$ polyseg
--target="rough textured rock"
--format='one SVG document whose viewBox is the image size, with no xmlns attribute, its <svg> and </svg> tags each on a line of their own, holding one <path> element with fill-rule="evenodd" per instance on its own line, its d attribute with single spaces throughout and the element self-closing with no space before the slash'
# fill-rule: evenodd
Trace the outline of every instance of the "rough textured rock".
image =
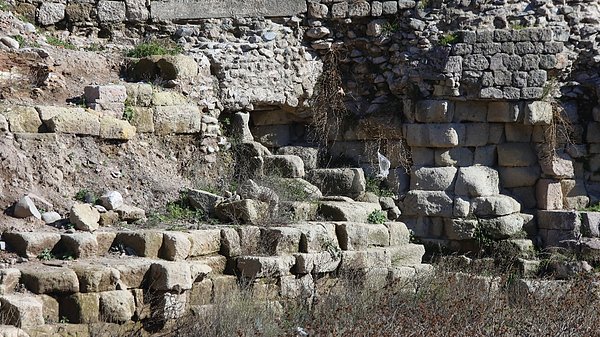
<svg viewBox="0 0 600 337">
<path fill-rule="evenodd" d="M 100 199 L 100 203 L 108 210 L 113 210 L 118 208 L 122 206 L 124 202 L 123 203 L 123 198 L 121 194 L 117 191 L 109 191 L 101 196 Z"/>
<path fill-rule="evenodd" d="M 80 230 L 93 232 L 99 228 L 99 224 L 100 216 L 99 212 L 93 207 L 89 204 L 76 204 L 71 207 L 69 218 L 70 222 L 74 225 L 76 229 Z"/>
<path fill-rule="evenodd" d="M 32 216 L 38 219 L 41 219 L 41 215 L 39 211 L 33 201 L 29 196 L 24 196 L 16 203 L 14 207 L 14 211 L 13 216 L 20 218 L 26 218 Z"/>
<path fill-rule="evenodd" d="M 353 221 L 367 223 L 367 219 L 370 214 L 375 211 L 380 211 L 381 207 L 379 203 L 353 202 L 332 201 L 322 201 L 319 206 L 319 213 L 326 219 L 333 221 Z"/>
<path fill-rule="evenodd" d="M 7 324 L 22 328 L 29 328 L 38 326 L 44 324 L 43 309 L 43 303 L 33 296 L 17 295 L 6 295 L 1 297 L 0 298 L 0 313 L 2 313 L 4 318 L 4 324 Z"/>
<path fill-rule="evenodd" d="M 114 291 L 109 291 L 100 293 L 99 301 L 100 307 L 100 316 L 104 322 L 109 322 L 122 323 L 130 321 L 134 315 L 135 311 L 135 300 L 133 294 L 127 290 L 116 290 Z"/>
<path fill-rule="evenodd" d="M 499 179 L 498 172 L 490 167 L 480 166 L 473 166 L 471 167 L 463 167 L 459 169 L 456 184 L 455 192 L 457 195 L 473 197 L 488 196 L 499 194 Z"/>
<path fill-rule="evenodd" d="M 311 170 L 307 176 L 307 180 L 319 188 L 324 195 L 340 195 L 355 198 L 364 193 L 366 182 L 363 170 L 356 168 L 347 168 L 345 169 L 319 169 Z"/>
</svg>

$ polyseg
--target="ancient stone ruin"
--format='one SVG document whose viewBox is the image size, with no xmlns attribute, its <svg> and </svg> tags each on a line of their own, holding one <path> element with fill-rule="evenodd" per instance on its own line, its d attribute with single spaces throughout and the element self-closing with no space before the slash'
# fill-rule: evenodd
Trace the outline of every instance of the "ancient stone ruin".
<svg viewBox="0 0 600 337">
<path fill-rule="evenodd" d="M 62 1 L 12 0 L 0 13 L 0 74 L 0 199 L 7 210 L 1 219 L 3 252 L 9 254 L 0 272 L 0 313 L 8 333 L 53 336 L 68 328 L 72 335 L 92 335 L 90 323 L 164 325 L 185 315 L 202 313 L 240 286 L 273 301 L 317 296 L 351 274 L 356 287 L 382 288 L 399 280 L 412 280 L 433 270 L 422 257 L 442 252 L 478 255 L 502 252 L 518 257 L 524 269 L 536 264 L 535 250 L 563 248 L 594 264 L 600 263 L 600 217 L 592 208 L 600 199 L 599 2 L 587 1 L 291 0 L 238 1 L 186 0 Z M 177 51 L 151 55 L 124 54 L 135 46 L 155 39 L 171 40 Z"/>
</svg>

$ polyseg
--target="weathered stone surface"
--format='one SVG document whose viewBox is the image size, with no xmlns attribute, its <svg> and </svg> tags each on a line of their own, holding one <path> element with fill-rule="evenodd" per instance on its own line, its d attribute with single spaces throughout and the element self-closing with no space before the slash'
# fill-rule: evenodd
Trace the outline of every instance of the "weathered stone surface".
<svg viewBox="0 0 600 337">
<path fill-rule="evenodd" d="M 21 256 L 31 258 L 36 258 L 43 250 L 51 251 L 60 240 L 61 236 L 57 233 L 41 232 L 27 232 L 19 233 L 5 232 L 2 236 L 3 240 L 6 241 L 8 247 Z"/>
<path fill-rule="evenodd" d="M 301 232 L 300 245 L 300 252 L 307 253 L 315 253 L 338 249 L 339 247 L 338 239 L 336 233 L 335 225 L 330 223 L 309 223 L 305 224 L 292 225 Z"/>
<path fill-rule="evenodd" d="M 6 324 L 13 325 L 20 328 L 26 328 L 35 327 L 44 324 L 43 307 L 42 301 L 32 296 L 20 295 L 5 295 L 0 298 L 0 312 L 3 317 L 3 323 Z"/>
<path fill-rule="evenodd" d="M 190 257 L 206 255 L 219 252 L 221 245 L 221 233 L 219 229 L 208 229 L 206 230 L 200 230 L 190 231 L 189 236 L 190 242 L 191 240 Z"/>
<path fill-rule="evenodd" d="M 22 268 L 21 271 L 22 274 L 21 281 L 30 291 L 37 294 L 60 293 L 74 293 L 79 291 L 79 282 L 76 273 L 71 269 L 63 267 L 52 267 L 40 265 L 41 266 Z"/>
<path fill-rule="evenodd" d="M 159 106 L 154 107 L 154 121 L 155 133 L 162 135 L 173 134 L 184 134 L 197 133 L 201 132 L 202 126 L 201 118 L 202 118 L 201 112 L 197 105 L 187 104 L 189 105 Z"/>
<path fill-rule="evenodd" d="M 292 299 L 310 298 L 314 293 L 314 284 L 313 280 L 312 275 L 308 274 L 300 277 L 292 276 L 282 276 L 280 279 L 280 284 L 281 288 L 280 293 L 283 298 Z"/>
<path fill-rule="evenodd" d="M 373 246 L 389 246 L 390 242 L 390 237 L 388 229 L 384 224 L 377 224 L 355 223 L 349 222 L 347 223 L 338 223 L 336 226 L 336 231 L 341 249 L 346 250 L 361 250 Z"/>
<path fill-rule="evenodd" d="M 390 237 L 390 245 L 393 246 L 406 244 L 410 242 L 411 235 L 409 230 L 405 224 L 401 222 L 386 222 L 385 225 L 388 229 Z"/>
<path fill-rule="evenodd" d="M 74 225 L 76 229 L 80 230 L 93 232 L 99 228 L 99 224 L 100 216 L 99 212 L 93 207 L 89 204 L 74 204 L 70 210 L 69 221 Z"/>
<path fill-rule="evenodd" d="M 441 147 L 448 148 L 456 146 L 465 138 L 465 126 L 462 124 L 408 124 L 406 127 L 406 138 L 409 146 L 426 147 Z"/>
<path fill-rule="evenodd" d="M 472 150 L 468 148 L 462 147 L 456 147 L 458 148 L 442 149 L 436 149 L 434 154 L 435 166 L 457 166 L 462 167 L 469 166 L 473 165 L 474 158 L 474 154 Z"/>
<path fill-rule="evenodd" d="M 100 129 L 99 136 L 104 139 L 121 140 L 130 140 L 135 136 L 136 132 L 136 128 L 129 123 L 128 121 L 115 118 L 111 116 L 103 116 L 100 120 Z"/>
<path fill-rule="evenodd" d="M 539 179 L 536 185 L 537 208 L 547 210 L 553 210 L 557 209 L 559 210 L 563 208 L 563 198 L 562 189 L 560 181 L 556 180 L 546 179 Z"/>
<path fill-rule="evenodd" d="M 5 268 L 0 270 L 0 295 L 5 295 L 10 294 L 15 292 L 16 287 L 19 283 L 20 278 L 21 274 L 20 270 L 16 268 Z"/>
<path fill-rule="evenodd" d="M 525 124 L 536 125 L 547 125 L 551 124 L 553 115 L 551 103 L 543 101 L 535 101 L 527 104 L 525 111 Z"/>
<path fill-rule="evenodd" d="M 215 212 L 215 206 L 224 200 L 224 198 L 215 194 L 206 191 L 191 189 L 187 191 L 187 196 L 191 206 L 198 210 L 202 211 L 208 215 L 213 215 Z"/>
<path fill-rule="evenodd" d="M 554 155 L 549 159 L 543 159 L 539 161 L 543 173 L 549 176 L 557 178 L 571 178 L 575 176 L 574 166 L 571 158 L 565 153 L 559 153 L 558 155 Z"/>
<path fill-rule="evenodd" d="M 117 270 L 108 266 L 80 262 L 73 265 L 71 268 L 76 274 L 79 280 L 79 292 L 98 292 L 116 290 L 118 284 L 120 280 L 120 272 Z"/>
<path fill-rule="evenodd" d="M 38 219 L 41 219 L 41 215 L 39 211 L 33 201 L 29 196 L 23 196 L 14 206 L 13 215 L 18 218 L 26 218 L 32 216 Z"/>
<path fill-rule="evenodd" d="M 269 213 L 269 205 L 266 203 L 261 201 L 250 199 L 244 199 L 237 201 L 220 203 L 215 209 L 217 216 L 222 219 L 247 224 L 262 224 L 268 217 Z"/>
<path fill-rule="evenodd" d="M 323 252 L 319 253 L 304 253 L 294 254 L 296 259 L 296 263 L 294 267 L 295 273 L 303 274 L 318 273 L 326 273 L 335 271 L 339 265 L 341 261 L 340 257 L 335 254 L 328 252 Z"/>
<path fill-rule="evenodd" d="M 411 190 L 443 191 L 453 191 L 456 178 L 457 169 L 454 167 L 438 167 L 432 168 L 426 167 L 422 167 L 412 170 L 411 171 Z"/>
<path fill-rule="evenodd" d="M 538 227 L 541 229 L 557 230 L 570 231 L 574 231 L 578 232 L 581 227 L 581 219 L 576 211 L 548 210 L 539 210 L 537 213 L 537 217 Z"/>
<path fill-rule="evenodd" d="M 133 250 L 136 256 L 147 257 L 157 257 L 163 241 L 163 233 L 156 231 L 138 231 L 134 232 L 118 232 L 114 244 L 120 244 Z"/>
<path fill-rule="evenodd" d="M 5 117 L 8 122 L 11 133 L 37 133 L 42 125 L 42 122 L 35 108 L 31 107 L 21 106 L 14 106 L 0 112 Z"/>
<path fill-rule="evenodd" d="M 497 145 L 498 157 L 498 162 L 500 166 L 511 167 L 519 167 L 535 165 L 538 162 L 537 155 L 532 147 L 530 143 L 505 143 Z"/>
<path fill-rule="evenodd" d="M 452 121 L 454 112 L 453 108 L 449 102 L 444 100 L 423 100 L 417 102 L 415 112 L 415 118 L 418 122 L 429 123 L 448 123 Z"/>
<path fill-rule="evenodd" d="M 444 221 L 445 234 L 448 239 L 453 240 L 467 240 L 475 238 L 477 228 L 478 228 L 478 220 L 461 219 L 457 219 L 445 218 Z"/>
<path fill-rule="evenodd" d="M 405 244 L 405 245 L 382 248 L 389 253 L 391 259 L 391 263 L 394 267 L 410 265 L 418 265 L 422 263 L 422 260 L 425 253 L 425 246 L 418 244 Z"/>
<path fill-rule="evenodd" d="M 237 262 L 236 266 L 240 276 L 251 279 L 265 277 L 272 277 L 276 276 L 289 275 L 291 270 L 295 263 L 295 256 L 266 256 L 262 257 L 256 256 L 242 256 L 237 258 Z"/>
<path fill-rule="evenodd" d="M 480 219 L 480 225 L 482 230 L 484 234 L 494 239 L 506 239 L 511 237 L 518 233 L 522 230 L 524 221 L 522 217 L 518 214 L 513 214 L 491 219 Z"/>
<path fill-rule="evenodd" d="M 192 244 L 190 240 L 190 236 L 188 233 L 178 232 L 163 232 L 163 239 L 162 248 L 160 254 L 161 257 L 167 260 L 174 261 L 185 260 L 189 256 Z"/>
<path fill-rule="evenodd" d="M 152 289 L 164 291 L 175 291 L 180 292 L 184 290 L 188 290 L 192 288 L 192 281 L 193 281 L 189 264 L 185 262 L 160 262 L 152 264 L 150 270 L 152 282 L 150 286 Z"/>
<path fill-rule="evenodd" d="M 246 255 L 257 254 L 260 248 L 260 228 L 255 226 L 242 226 L 237 229 L 240 239 L 241 252 Z"/>
<path fill-rule="evenodd" d="M 300 251 L 300 246 L 301 232 L 298 228 L 284 227 L 271 227 L 267 228 L 261 229 L 261 242 L 266 251 L 273 255 L 280 255 L 292 253 L 296 253 Z"/>
<path fill-rule="evenodd" d="M 59 22 L 64 19 L 65 15 L 65 4 L 57 3 L 43 2 L 37 11 L 37 22 L 44 26 L 52 25 Z"/>
<path fill-rule="evenodd" d="M 99 293 L 78 293 L 66 297 L 62 297 L 60 301 L 60 316 L 66 318 L 71 323 L 93 323 L 98 322 L 100 309 L 99 298 Z"/>
<path fill-rule="evenodd" d="M 104 265 L 109 266 L 119 271 L 120 279 L 120 284 L 124 287 L 120 289 L 144 288 L 143 286 L 147 280 L 147 275 L 151 266 L 155 261 L 149 259 L 139 258 L 129 258 L 125 259 L 104 259 L 100 262 Z"/>
<path fill-rule="evenodd" d="M 540 170 L 538 166 L 528 167 L 500 167 L 499 169 L 500 181 L 501 185 L 505 188 L 521 187 L 534 186 L 536 183 L 539 177 Z"/>
<path fill-rule="evenodd" d="M 117 191 L 109 191 L 101 196 L 100 199 L 100 203 L 108 210 L 113 210 L 118 208 L 123 205 L 123 198 L 121 194 Z"/>
<path fill-rule="evenodd" d="M 425 215 L 429 216 L 452 217 L 453 215 L 453 200 L 448 194 L 442 191 L 425 191 L 413 190 L 408 192 L 403 202 L 403 207 L 401 207 L 404 214 L 411 215 Z"/>
<path fill-rule="evenodd" d="M 225 2 L 219 2 L 217 7 L 211 0 L 204 0 L 199 3 L 195 2 L 191 3 L 187 6 L 180 3 L 156 1 L 151 1 L 151 6 L 152 10 L 151 15 L 152 19 L 162 21 L 192 19 L 209 18 L 226 18 L 235 16 L 242 17 L 290 17 L 307 11 L 307 5 L 305 1 L 301 0 L 295 0 L 283 2 L 273 0 L 269 0 L 264 2 L 250 2 L 245 4 L 232 0 L 228 0 Z"/>
<path fill-rule="evenodd" d="M 311 170 L 307 176 L 307 180 L 319 188 L 324 195 L 340 195 L 355 198 L 361 195 L 365 190 L 366 181 L 363 170 L 359 168 L 341 168 L 337 169 L 319 169 Z"/>
<path fill-rule="evenodd" d="M 189 302 L 190 306 L 201 305 L 205 305 L 211 303 L 213 294 L 213 281 L 207 278 L 199 282 L 193 283 L 192 288 L 189 294 Z"/>
<path fill-rule="evenodd" d="M 111 247 L 112 246 L 117 234 L 116 232 L 102 232 L 98 231 L 94 233 L 96 237 L 96 240 L 98 244 L 98 254 L 101 255 L 108 253 Z"/>
<path fill-rule="evenodd" d="M 161 78 L 164 80 L 188 80 L 193 81 L 199 76 L 199 66 L 193 57 L 185 55 L 180 54 L 176 55 L 164 55 L 155 63 L 159 69 Z"/>
<path fill-rule="evenodd" d="M 119 218 L 123 221 L 132 222 L 146 218 L 145 217 L 145 211 L 142 209 L 138 207 L 125 204 L 114 210 L 119 214 Z"/>
<path fill-rule="evenodd" d="M 77 110 L 69 110 L 56 115 L 48 120 L 46 124 L 51 131 L 57 133 L 62 133 L 82 135 L 99 136 L 100 134 L 100 121 L 97 115 L 90 112 Z"/>
<path fill-rule="evenodd" d="M 472 213 L 479 217 L 500 216 L 516 213 L 520 211 L 521 207 L 518 201 L 508 196 L 502 195 L 495 195 L 497 196 L 478 197 L 473 199 L 472 204 Z"/>
<path fill-rule="evenodd" d="M 318 158 L 318 148 L 311 147 L 295 146 L 285 146 L 277 150 L 277 155 L 294 155 L 299 157 L 303 160 L 304 164 L 304 168 L 307 170 L 311 170 L 317 168 Z"/>
<path fill-rule="evenodd" d="M 101 22 L 112 23 L 123 22 L 126 18 L 126 3 L 119 1 L 106 1 L 102 0 L 98 2 L 98 18 Z"/>
<path fill-rule="evenodd" d="M 498 102 L 490 102 L 488 106 L 488 111 L 487 118 L 488 122 L 512 123 L 517 121 L 519 117 L 521 111 L 519 105 L 511 102 L 504 102 L 500 101 Z"/>
<path fill-rule="evenodd" d="M 150 14 L 148 9 L 146 6 L 148 0 L 125 0 L 126 6 L 126 14 L 127 20 L 132 21 L 144 21 L 148 20 Z"/>
<path fill-rule="evenodd" d="M 98 244 L 96 238 L 96 236 L 90 233 L 74 233 L 72 234 L 63 234 L 61 237 L 60 244 L 62 248 L 71 253 L 73 257 L 78 258 L 86 258 L 95 257 L 98 252 Z"/>
<path fill-rule="evenodd" d="M 482 166 L 474 166 L 470 167 L 463 167 L 459 169 L 456 181 L 455 194 L 462 196 L 478 197 L 481 196 L 489 196 L 499 194 L 499 179 L 498 172 L 490 167 Z"/>
<path fill-rule="evenodd" d="M 369 214 L 375 211 L 380 211 L 381 207 L 379 203 L 356 202 L 338 201 L 322 201 L 319 206 L 319 213 L 326 219 L 334 221 L 353 221 L 367 223 Z"/>
<path fill-rule="evenodd" d="M 581 216 L 581 231 L 584 236 L 591 237 L 600 237 L 600 212 L 580 212 Z"/>
<path fill-rule="evenodd" d="M 298 156 L 292 155 L 272 155 L 263 157 L 264 161 L 264 169 L 266 174 L 288 178 L 301 178 L 305 175 L 303 159 Z"/>
<path fill-rule="evenodd" d="M 242 254 L 241 244 L 240 240 L 240 236 L 237 231 L 233 228 L 221 228 L 221 245 L 220 254 L 221 254 L 227 257 L 233 257 L 238 256 Z"/>
<path fill-rule="evenodd" d="M 129 321 L 133 318 L 135 311 L 135 300 L 131 291 L 125 290 L 117 290 L 113 291 L 108 291 L 100 293 L 99 301 L 100 317 L 102 321 L 107 322 L 124 323 Z"/>
</svg>

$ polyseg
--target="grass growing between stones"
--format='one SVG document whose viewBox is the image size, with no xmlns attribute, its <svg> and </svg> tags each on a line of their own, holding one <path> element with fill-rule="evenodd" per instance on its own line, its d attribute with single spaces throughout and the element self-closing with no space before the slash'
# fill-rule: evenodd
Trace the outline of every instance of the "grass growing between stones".
<svg viewBox="0 0 600 337">
<path fill-rule="evenodd" d="M 172 322 L 160 336 L 386 336 L 600 336 L 600 332 L 597 328 L 600 323 L 600 298 L 597 291 L 598 277 L 582 277 L 568 282 L 552 283 L 546 280 L 522 281 L 510 273 L 481 276 L 445 271 L 437 271 L 432 274 L 415 279 L 409 278 L 384 288 L 371 288 L 363 283 L 364 277 L 359 274 L 347 281 L 336 281 L 333 287 L 328 288 L 323 285 L 334 279 L 319 279 L 312 294 L 304 294 L 288 301 L 273 301 L 250 291 L 231 292 L 213 304 L 194 307 L 190 315 Z"/>
<path fill-rule="evenodd" d="M 127 54 L 128 57 L 137 58 L 141 58 L 156 55 L 176 55 L 182 53 L 182 48 L 179 46 L 175 46 L 171 43 L 164 42 L 158 41 L 150 41 L 148 42 L 144 42 L 137 45 L 131 50 Z"/>
</svg>

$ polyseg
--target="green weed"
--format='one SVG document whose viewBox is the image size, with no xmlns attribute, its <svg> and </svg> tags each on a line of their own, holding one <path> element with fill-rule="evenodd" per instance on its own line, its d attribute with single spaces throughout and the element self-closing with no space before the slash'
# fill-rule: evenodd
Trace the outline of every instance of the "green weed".
<svg viewBox="0 0 600 337">
<path fill-rule="evenodd" d="M 444 34 L 439 40 L 439 44 L 443 46 L 447 46 L 455 44 L 459 41 L 459 34 L 455 32 L 451 32 L 451 33 Z"/>
<path fill-rule="evenodd" d="M 93 204 L 96 204 L 99 198 L 98 197 L 96 193 L 87 189 L 80 189 L 76 194 L 75 196 L 75 200 L 82 202 Z"/>
<path fill-rule="evenodd" d="M 48 38 L 47 36 L 47 43 L 53 46 L 60 47 L 71 50 L 77 50 L 76 46 L 69 42 L 53 36 L 49 36 Z"/>
<path fill-rule="evenodd" d="M 38 259 L 42 261 L 46 261 L 56 259 L 56 258 L 52 252 L 51 253 L 50 249 L 46 248 L 37 256 Z"/>
<path fill-rule="evenodd" d="M 141 43 L 137 45 L 131 50 L 127 54 L 128 57 L 137 58 L 141 58 L 154 55 L 176 55 L 182 53 L 182 48 L 179 46 L 170 46 L 157 41 L 150 42 Z"/>
<path fill-rule="evenodd" d="M 374 224 L 382 224 L 386 222 L 387 220 L 387 216 L 385 212 L 381 210 L 375 210 L 368 215 L 367 220 L 369 223 Z"/>
</svg>

